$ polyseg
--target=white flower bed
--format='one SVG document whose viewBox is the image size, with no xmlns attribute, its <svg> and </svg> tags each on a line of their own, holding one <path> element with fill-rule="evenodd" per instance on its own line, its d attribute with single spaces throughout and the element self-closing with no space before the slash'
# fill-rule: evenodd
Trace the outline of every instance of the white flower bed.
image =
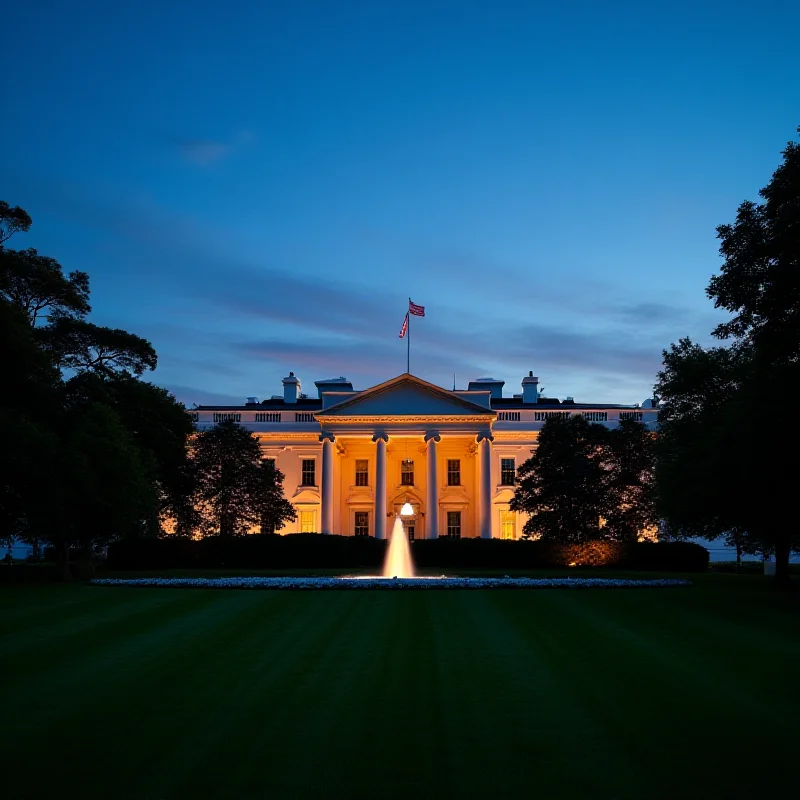
<svg viewBox="0 0 800 800">
<path fill-rule="evenodd" d="M 366 577 L 233 577 L 211 578 L 167 578 L 95 579 L 90 582 L 95 585 L 108 586 L 189 588 L 222 588 L 288 590 L 353 589 L 529 589 L 556 588 L 581 589 L 594 588 L 634 588 L 691 586 L 691 581 L 680 579 L 623 579 L 601 578 L 513 578 L 509 577 L 497 578 L 444 577 L 438 578 L 414 578 L 402 579 L 364 576 Z"/>
</svg>

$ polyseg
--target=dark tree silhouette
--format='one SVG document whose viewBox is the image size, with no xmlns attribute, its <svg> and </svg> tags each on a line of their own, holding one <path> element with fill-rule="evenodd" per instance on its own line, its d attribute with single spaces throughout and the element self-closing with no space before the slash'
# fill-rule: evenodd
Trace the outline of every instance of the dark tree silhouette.
<svg viewBox="0 0 800 800">
<path fill-rule="evenodd" d="M 538 447 L 534 455 L 518 468 L 518 485 L 510 506 L 512 510 L 528 512 L 531 516 L 524 526 L 523 536 L 565 543 L 578 543 L 601 538 L 600 519 L 608 514 L 609 498 L 606 485 L 607 475 L 604 465 L 606 430 L 603 426 L 589 423 L 581 416 L 558 416 L 548 418 L 539 434 Z"/>
<path fill-rule="evenodd" d="M 637 541 L 642 532 L 657 527 L 658 519 L 655 503 L 655 459 L 654 434 L 641 422 L 631 419 L 623 419 L 616 429 L 607 431 L 606 438 L 607 445 L 606 462 L 607 471 L 606 484 L 610 502 L 604 536 L 620 541 Z"/>
<path fill-rule="evenodd" d="M 28 231 L 33 221 L 26 211 L 18 206 L 12 207 L 5 201 L 0 200 L 0 252 L 3 248 L 4 242 L 17 232 Z"/>
<path fill-rule="evenodd" d="M 285 523 L 296 519 L 296 511 L 290 502 L 284 497 L 283 490 L 284 475 L 275 467 L 273 462 L 263 459 L 262 464 L 263 504 L 261 512 L 260 527 L 261 533 L 275 533 L 281 529 Z"/>
<path fill-rule="evenodd" d="M 150 342 L 124 330 L 98 326 L 80 319 L 60 318 L 38 332 L 43 346 L 52 353 L 54 359 L 60 366 L 80 373 L 90 371 L 107 376 L 122 374 L 140 376 L 147 370 L 154 370 L 157 365 L 157 355 Z"/>
<path fill-rule="evenodd" d="M 65 275 L 62 267 L 55 259 L 40 255 L 33 247 L 22 251 L 8 250 L 0 252 L 0 294 L 25 312 L 31 325 L 36 326 L 39 322 L 61 318 L 81 318 L 90 312 L 89 295 L 89 279 L 86 273 L 77 270 Z"/>
<path fill-rule="evenodd" d="M 675 531 L 701 531 L 706 535 L 737 530 L 747 532 L 748 546 L 776 554 L 776 580 L 788 582 L 790 550 L 798 547 L 793 500 L 796 488 L 794 471 L 785 467 L 785 454 L 795 452 L 800 439 L 796 426 L 764 413 L 764 401 L 778 402 L 797 396 L 800 385 L 800 146 L 790 141 L 783 153 L 783 162 L 760 193 L 763 203 L 742 202 L 734 224 L 717 227 L 723 264 L 718 275 L 712 277 L 707 292 L 717 307 L 731 312 L 732 318 L 714 329 L 716 337 L 733 340 L 730 346 L 704 349 L 684 339 L 666 351 L 656 390 L 666 403 L 660 417 L 658 488 L 662 510 Z"/>
<path fill-rule="evenodd" d="M 236 422 L 226 421 L 196 435 L 191 454 L 196 484 L 195 504 L 200 514 L 200 531 L 202 535 L 238 536 L 249 533 L 265 522 L 277 529 L 286 520 L 294 518 L 294 511 L 279 491 L 282 477 L 279 471 L 266 468 L 262 463 L 260 446 L 257 438 Z"/>
</svg>

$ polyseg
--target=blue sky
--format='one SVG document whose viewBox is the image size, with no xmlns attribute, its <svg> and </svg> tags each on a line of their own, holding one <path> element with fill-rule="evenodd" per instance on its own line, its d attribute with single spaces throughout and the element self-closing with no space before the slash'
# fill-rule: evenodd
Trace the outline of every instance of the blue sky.
<svg viewBox="0 0 800 800">
<path fill-rule="evenodd" d="M 30 211 L 35 227 L 11 241 L 14 247 L 33 246 L 92 277 L 93 319 L 150 338 L 160 355 L 153 379 L 190 404 L 280 393 L 280 379 L 292 369 L 313 393 L 313 380 L 343 374 L 361 388 L 405 371 L 405 344 L 397 338 L 409 296 L 427 307 L 427 317 L 413 320 L 412 372 L 447 387 L 486 374 L 505 379 L 508 394 L 532 368 L 549 395 L 601 402 L 638 402 L 650 395 L 662 348 L 685 334 L 704 341 L 719 317 L 703 292 L 718 264 L 715 225 L 732 220 L 737 206 L 765 184 L 800 121 L 800 5 L 795 2 L 631 3 L 601 2 L 343 2 L 20 2 L 4 10 L 0 66 L 7 79 L 0 133 L 0 197 Z"/>
</svg>

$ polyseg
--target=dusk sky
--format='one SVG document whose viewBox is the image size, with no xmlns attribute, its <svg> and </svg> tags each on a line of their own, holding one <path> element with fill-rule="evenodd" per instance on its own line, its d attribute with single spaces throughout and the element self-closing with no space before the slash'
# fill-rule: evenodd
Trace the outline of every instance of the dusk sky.
<svg viewBox="0 0 800 800">
<path fill-rule="evenodd" d="M 40 2 L 33 0 L 5 8 L 0 63 L 5 80 L 0 131 L 0 199 L 23 206 L 35 220 L 32 230 L 11 240 L 11 247 L 32 247 L 92 276 L 92 321 L 136 332 L 152 341 L 160 357 L 153 379 L 190 404 L 262 398 L 281 391 L 281 378 L 293 369 L 310 393 L 315 379 L 345 375 L 360 389 L 405 372 L 405 343 L 397 338 L 409 298 L 426 307 L 425 319 L 412 318 L 412 373 L 448 388 L 488 374 L 506 380 L 506 393 L 518 392 L 521 377 L 534 369 L 547 395 L 587 402 L 639 402 L 650 396 L 662 349 L 685 334 L 704 341 L 720 317 L 703 292 L 719 262 L 714 226 L 733 220 L 739 202 L 758 197 L 800 122 L 800 2 L 452 2 Z"/>
</svg>

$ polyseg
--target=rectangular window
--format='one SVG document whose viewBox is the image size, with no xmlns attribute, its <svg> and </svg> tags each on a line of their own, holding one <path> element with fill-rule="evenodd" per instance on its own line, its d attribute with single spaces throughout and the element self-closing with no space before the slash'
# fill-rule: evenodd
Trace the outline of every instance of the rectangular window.
<svg viewBox="0 0 800 800">
<path fill-rule="evenodd" d="M 584 412 L 583 417 L 589 422 L 607 422 L 607 412 Z"/>
<path fill-rule="evenodd" d="M 281 422 L 281 412 L 256 412 L 255 415 L 255 423 L 276 422 Z"/>
<path fill-rule="evenodd" d="M 498 412 L 498 421 L 520 421 L 520 412 Z"/>
<path fill-rule="evenodd" d="M 365 511 L 356 511 L 354 514 L 354 535 L 364 537 L 369 536 L 369 512 Z"/>
<path fill-rule="evenodd" d="M 414 462 L 410 459 L 403 459 L 401 462 L 401 485 L 414 486 Z"/>
<path fill-rule="evenodd" d="M 515 460 L 514 458 L 501 458 L 501 485 L 507 486 L 514 485 L 516 481 Z"/>
<path fill-rule="evenodd" d="M 447 511 L 447 536 L 451 538 L 461 538 L 461 511 Z"/>
<path fill-rule="evenodd" d="M 512 511 L 501 511 L 501 539 L 516 539 L 516 513 Z"/>
<path fill-rule="evenodd" d="M 300 511 L 300 529 L 301 533 L 316 533 L 315 515 L 315 511 L 311 510 Z"/>
<path fill-rule="evenodd" d="M 295 422 L 315 422 L 314 413 L 299 412 L 295 414 Z"/>
<path fill-rule="evenodd" d="M 620 420 L 629 420 L 642 421 L 643 417 L 643 412 L 620 412 L 619 416 Z"/>
<path fill-rule="evenodd" d="M 534 412 L 534 420 L 543 422 L 550 418 L 557 417 L 570 417 L 572 412 L 560 411 L 548 411 L 546 412 Z"/>
<path fill-rule="evenodd" d="M 231 421 L 238 423 L 242 422 L 241 421 L 241 413 L 230 413 L 214 412 L 213 417 L 213 421 L 216 423 Z"/>
<path fill-rule="evenodd" d="M 315 471 L 315 466 L 316 462 L 315 459 L 302 459 L 302 476 L 301 485 L 306 486 L 316 486 Z"/>
<path fill-rule="evenodd" d="M 264 468 L 270 471 L 274 471 L 276 466 L 276 460 L 273 458 L 265 458 L 261 461 Z"/>
<path fill-rule="evenodd" d="M 357 459 L 355 462 L 355 486 L 368 486 L 368 459 Z"/>
<path fill-rule="evenodd" d="M 460 459 L 448 459 L 447 464 L 447 482 L 448 486 L 461 486 L 460 463 Z"/>
</svg>

